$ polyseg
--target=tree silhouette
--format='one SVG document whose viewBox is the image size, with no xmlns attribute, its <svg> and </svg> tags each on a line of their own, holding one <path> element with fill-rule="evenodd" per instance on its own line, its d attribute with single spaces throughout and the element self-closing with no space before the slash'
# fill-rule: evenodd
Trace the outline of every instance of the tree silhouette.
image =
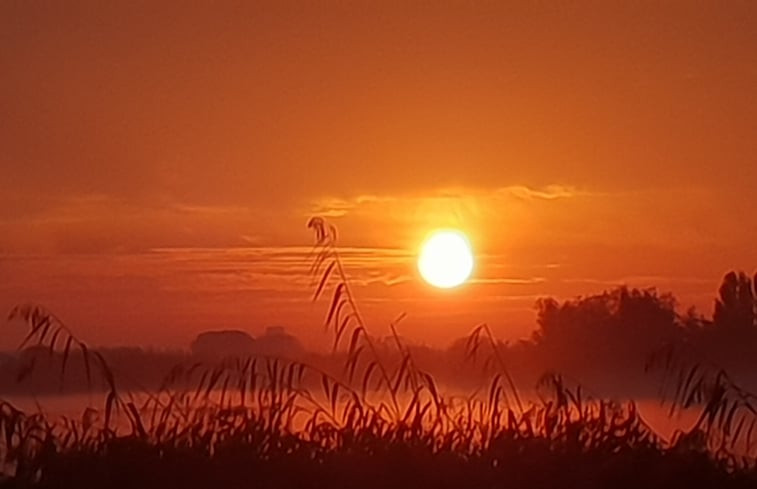
<svg viewBox="0 0 757 489">
<path fill-rule="evenodd" d="M 659 294 L 653 289 L 630 289 L 626 287 L 620 287 L 600 294 L 559 302 L 553 299 L 542 299 L 537 304 L 538 315 L 537 320 L 538 328 L 532 336 L 533 344 L 562 366 L 573 368 L 582 375 L 597 368 L 639 369 L 646 355 L 665 344 L 679 339 L 685 333 L 675 309 L 676 303 L 671 294 Z"/>
<path fill-rule="evenodd" d="M 600 294 L 566 301 L 562 304 L 554 299 L 543 299 L 537 302 L 538 315 L 537 320 L 539 328 L 535 333 L 533 339 L 537 342 L 548 341 L 552 339 L 563 340 L 568 337 L 579 338 L 583 341 L 597 339 L 602 336 L 619 339 L 628 336 L 634 338 L 650 338 L 662 335 L 668 337 L 677 327 L 676 301 L 671 294 L 659 294 L 653 289 L 630 289 L 626 287 L 621 287 Z"/>
<path fill-rule="evenodd" d="M 756 309 L 754 283 L 744 272 L 730 272 L 725 276 L 719 291 L 719 298 L 715 301 L 714 324 L 719 327 L 728 328 L 733 331 L 751 331 L 757 326 L 756 317 Z M 757 275 L 754 280 L 757 282 Z"/>
</svg>

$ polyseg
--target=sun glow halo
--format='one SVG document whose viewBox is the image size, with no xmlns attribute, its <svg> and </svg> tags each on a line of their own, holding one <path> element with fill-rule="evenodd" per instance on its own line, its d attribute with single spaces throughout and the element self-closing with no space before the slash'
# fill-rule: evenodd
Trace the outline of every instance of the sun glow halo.
<svg viewBox="0 0 757 489">
<path fill-rule="evenodd" d="M 433 233 L 423 244 L 418 261 L 418 270 L 425 281 L 438 288 L 451 288 L 460 285 L 466 281 L 472 272 L 474 262 L 470 244 L 466 236 L 458 230 L 440 230 Z"/>
</svg>

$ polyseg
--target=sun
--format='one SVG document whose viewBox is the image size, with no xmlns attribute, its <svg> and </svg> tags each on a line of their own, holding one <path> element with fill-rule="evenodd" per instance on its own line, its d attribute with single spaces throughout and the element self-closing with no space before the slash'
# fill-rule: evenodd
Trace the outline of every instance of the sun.
<svg viewBox="0 0 757 489">
<path fill-rule="evenodd" d="M 462 284 L 468 279 L 473 269 L 474 260 L 470 244 L 465 234 L 457 230 L 440 230 L 433 233 L 422 245 L 418 261 L 418 269 L 424 280 L 435 287 L 444 288 L 451 288 Z"/>
</svg>

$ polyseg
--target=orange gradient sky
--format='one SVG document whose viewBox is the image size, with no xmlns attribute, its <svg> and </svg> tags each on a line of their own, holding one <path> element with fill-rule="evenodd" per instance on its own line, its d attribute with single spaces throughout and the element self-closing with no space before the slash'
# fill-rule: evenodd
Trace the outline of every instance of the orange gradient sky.
<svg viewBox="0 0 757 489">
<path fill-rule="evenodd" d="M 720 279 L 731 268 L 752 272 L 757 262 L 757 2 L 498 2 L 278 2 L 215 2 L 200 8 L 157 2 L 2 2 L 0 15 L 0 309 L 28 300 L 48 306 L 91 344 L 184 345 L 205 329 L 240 328 L 256 334 L 269 324 L 282 324 L 313 346 L 328 343 L 320 325 L 326 304 L 311 304 L 306 260 L 312 238 L 305 226 L 308 216 L 324 215 L 339 227 L 345 262 L 363 310 L 374 332 L 383 335 L 391 318 L 407 312 L 400 329 L 409 339 L 443 345 L 485 320 L 502 337 L 521 337 L 533 328 L 535 299 L 548 295 L 563 298 L 600 291 L 624 283 L 673 291 L 684 306 L 695 305 L 708 314 Z M 420 282 L 414 257 L 425 233 L 439 226 L 456 226 L 467 232 L 478 256 L 472 281 L 462 288 L 442 292 Z M 4 335 L 0 347 L 12 347 L 17 335 Z"/>
</svg>

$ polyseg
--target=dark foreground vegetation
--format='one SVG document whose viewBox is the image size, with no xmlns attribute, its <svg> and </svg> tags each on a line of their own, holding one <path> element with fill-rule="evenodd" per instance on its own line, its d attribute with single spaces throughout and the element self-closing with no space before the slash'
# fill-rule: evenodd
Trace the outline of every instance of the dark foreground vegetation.
<svg viewBox="0 0 757 489">
<path fill-rule="evenodd" d="M 277 424 L 277 414 L 259 416 L 250 411 L 215 408 L 197 412 L 177 430 L 171 425 L 154 427 L 122 436 L 106 433 L 84 435 L 81 439 L 55 440 L 55 447 L 43 442 L 9 487 L 229 487 L 301 488 L 476 487 L 598 488 L 603 487 L 639 488 L 702 487 L 723 488 L 754 487 L 757 477 L 754 468 L 734 468 L 734 459 L 713 457 L 683 439 L 673 446 L 665 446 L 651 435 L 632 411 L 601 403 L 566 405 L 551 404 L 533 408 L 528 414 L 508 416 L 499 427 L 495 417 L 485 411 L 469 420 L 465 414 L 450 419 L 436 411 L 430 415 L 413 411 L 409 420 L 392 420 L 368 406 L 355 407 L 349 425 L 324 418 L 295 433 Z M 436 418 L 431 426 L 423 428 L 416 421 L 421 418 Z M 65 435 L 75 437 L 73 426 Z"/>
<path fill-rule="evenodd" d="M 442 393 L 433 376 L 420 365 L 392 326 L 393 356 L 391 362 L 364 325 L 334 246 L 335 231 L 319 219 L 310 222 L 318 240 L 314 259 L 315 299 L 330 295 L 325 319 L 336 348 L 345 350 L 339 375 L 300 360 L 258 355 L 177 363 L 157 388 L 136 392 L 123 390 L 106 356 L 91 349 L 50 313 L 36 306 L 20 306 L 11 315 L 29 324 L 28 342 L 61 358 L 56 371 L 62 381 L 75 362 L 85 374 L 87 383 L 104 391 L 102 404 L 86 409 L 79 418 L 52 418 L 40 413 L 25 413 L 6 402 L 0 402 L 0 452 L 3 487 L 138 488 L 194 487 L 331 488 L 485 488 L 494 487 L 533 488 L 569 487 L 594 488 L 726 488 L 757 487 L 753 441 L 757 415 L 755 398 L 712 361 L 699 358 L 700 338 L 717 330 L 693 316 L 671 318 L 691 327 L 666 333 L 690 339 L 664 343 L 646 355 L 644 369 L 658 373 L 671 414 L 681 409 L 696 409 L 700 416 L 692 428 L 666 441 L 646 425 L 632 402 L 621 403 L 590 396 L 555 372 L 543 375 L 537 384 L 538 401 L 525 400 L 511 375 L 509 354 L 484 325 L 475 329 L 461 347 L 465 360 L 479 366 L 487 382 L 470 396 L 456 397 Z M 574 322 L 576 303 L 545 303 L 543 321 Z M 724 325 L 742 321 L 744 339 L 752 334 L 741 314 L 735 319 L 722 315 L 740 309 L 724 304 L 719 313 Z M 649 292 L 627 291 L 628 296 L 608 296 L 630 304 L 648 304 Z M 593 325 L 616 321 L 595 307 Z M 542 324 L 542 334 L 561 335 Z M 21 380 L 30 372 L 17 372 Z"/>
</svg>

